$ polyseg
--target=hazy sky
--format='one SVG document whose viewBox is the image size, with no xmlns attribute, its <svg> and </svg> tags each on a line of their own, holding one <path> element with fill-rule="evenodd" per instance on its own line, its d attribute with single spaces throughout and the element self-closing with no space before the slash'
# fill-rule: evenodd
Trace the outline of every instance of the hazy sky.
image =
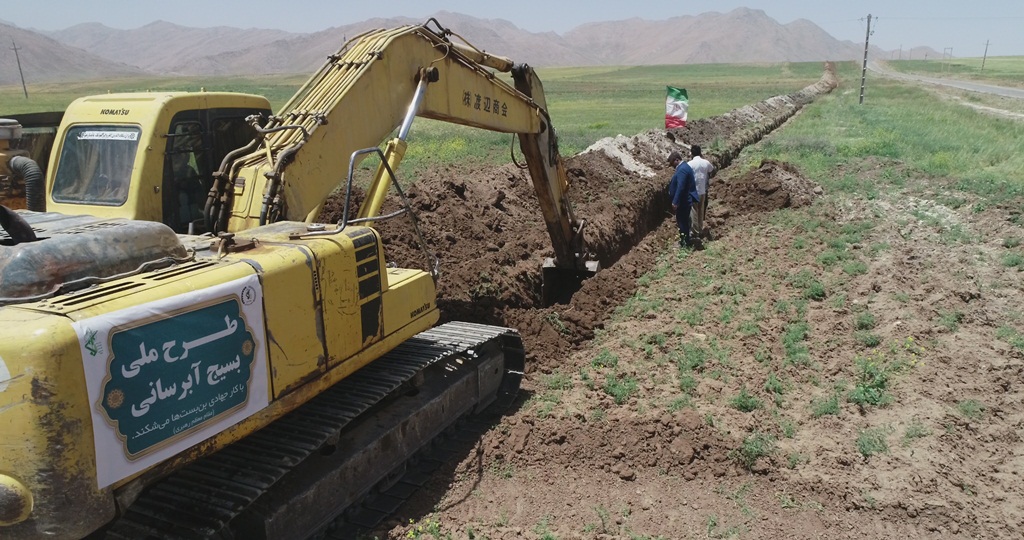
<svg viewBox="0 0 1024 540">
<path fill-rule="evenodd" d="M 444 9 L 486 19 L 505 19 L 530 32 L 553 31 L 563 33 L 582 23 L 637 18 L 657 20 L 712 11 L 727 12 L 738 7 L 758 8 L 783 24 L 802 18 L 812 21 L 838 39 L 864 43 L 867 14 L 873 15 L 871 43 L 888 50 L 926 45 L 941 53 L 950 47 L 954 56 L 983 56 L 987 40 L 989 56 L 1024 55 L 1024 0 L 845 0 L 693 0 L 689 1 L 647 0 L 606 1 L 596 0 L 515 0 L 507 2 L 452 0 L 395 0 L 385 1 L 303 0 L 290 2 L 261 0 L 175 0 L 167 3 L 143 0 L 9 0 L 0 12 L 0 19 L 24 28 L 56 30 L 86 22 L 98 22 L 116 29 L 134 29 L 159 19 L 189 27 L 229 26 L 243 28 L 265 28 L 299 32 L 312 32 L 376 17 L 404 16 L 423 19 Z"/>
</svg>

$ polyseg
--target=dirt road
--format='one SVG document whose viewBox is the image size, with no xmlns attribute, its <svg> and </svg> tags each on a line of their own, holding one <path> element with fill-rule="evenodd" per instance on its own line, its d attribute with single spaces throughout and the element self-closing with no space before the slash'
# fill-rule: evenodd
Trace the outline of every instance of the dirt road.
<svg viewBox="0 0 1024 540">
<path fill-rule="evenodd" d="M 1024 99 L 1024 89 L 1005 87 L 952 79 L 928 77 L 924 76 L 897 72 L 886 68 L 883 64 L 876 62 L 868 62 L 868 70 L 883 76 L 896 79 L 949 87 L 974 92 L 1020 99 Z"/>
</svg>

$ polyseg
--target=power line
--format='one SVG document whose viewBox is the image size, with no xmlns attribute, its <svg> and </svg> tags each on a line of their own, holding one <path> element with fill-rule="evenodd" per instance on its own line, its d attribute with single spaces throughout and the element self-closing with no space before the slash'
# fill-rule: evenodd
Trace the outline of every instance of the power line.
<svg viewBox="0 0 1024 540">
<path fill-rule="evenodd" d="M 1024 17 L 887 17 L 887 20 L 927 20 L 950 21 L 966 21 L 970 20 L 977 21 L 991 21 L 995 20 L 999 21 L 1006 20 L 1019 20 L 1024 19 Z"/>
</svg>

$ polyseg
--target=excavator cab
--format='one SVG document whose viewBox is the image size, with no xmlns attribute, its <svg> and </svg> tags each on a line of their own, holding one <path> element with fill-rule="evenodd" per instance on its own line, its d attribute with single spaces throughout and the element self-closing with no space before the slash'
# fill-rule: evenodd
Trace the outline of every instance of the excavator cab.
<svg viewBox="0 0 1024 540">
<path fill-rule="evenodd" d="M 206 92 L 154 92 L 135 94 L 108 94 L 81 98 L 72 103 L 65 112 L 54 141 L 54 152 L 47 175 L 47 210 L 70 214 L 84 214 L 161 222 L 171 227 L 176 233 L 204 233 L 202 213 L 217 168 L 228 153 L 251 142 L 256 136 L 256 129 L 247 121 L 250 117 L 270 114 L 269 102 L 264 97 L 245 94 Z"/>
</svg>

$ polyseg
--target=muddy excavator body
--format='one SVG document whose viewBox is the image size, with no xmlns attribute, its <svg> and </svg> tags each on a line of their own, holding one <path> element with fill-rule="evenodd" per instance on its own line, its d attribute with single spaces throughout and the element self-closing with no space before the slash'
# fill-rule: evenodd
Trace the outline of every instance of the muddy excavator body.
<svg viewBox="0 0 1024 540">
<path fill-rule="evenodd" d="M 566 177 L 539 84 L 532 70 L 452 41 L 450 32 L 432 20 L 425 25 L 372 31 L 351 40 L 275 115 L 260 96 L 223 93 L 112 94 L 79 99 L 65 112 L 46 171 L 46 211 L 5 213 L 0 249 L 0 538 L 302 538 L 325 530 L 341 512 L 402 471 L 405 462 L 458 419 L 513 400 L 525 367 L 522 342 L 515 330 L 469 323 L 438 324 L 434 269 L 398 269 L 386 261 L 383 241 L 372 223 L 409 212 L 408 208 L 382 216 L 383 199 L 392 191 L 412 117 L 422 116 L 518 135 L 553 246 L 552 266 L 578 275 L 589 271 L 581 224 L 571 212 Z M 339 183 L 350 186 L 355 165 L 372 153 L 381 161 L 362 204 L 338 224 L 313 223 L 322 204 Z M 495 78 L 495 71 L 513 71 L 514 87 Z M 378 144 L 397 129 L 399 133 L 380 150 Z"/>
</svg>

